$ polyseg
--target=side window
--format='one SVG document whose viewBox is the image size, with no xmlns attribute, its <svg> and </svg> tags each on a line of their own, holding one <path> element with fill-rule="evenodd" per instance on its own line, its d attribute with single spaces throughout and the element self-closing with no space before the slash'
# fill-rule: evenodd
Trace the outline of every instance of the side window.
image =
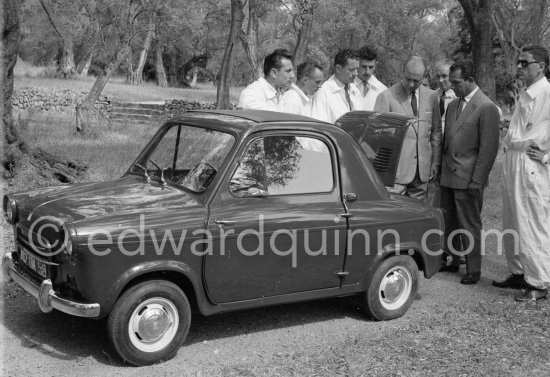
<svg viewBox="0 0 550 377">
<path fill-rule="evenodd" d="M 332 191 L 334 184 L 334 177 L 330 153 L 326 144 L 318 139 L 307 137 L 281 136 L 269 136 L 254 140 L 249 146 L 241 158 L 239 165 L 232 177 L 230 183 L 230 190 L 233 195 L 240 197 L 276 195 L 319 193 Z"/>
</svg>

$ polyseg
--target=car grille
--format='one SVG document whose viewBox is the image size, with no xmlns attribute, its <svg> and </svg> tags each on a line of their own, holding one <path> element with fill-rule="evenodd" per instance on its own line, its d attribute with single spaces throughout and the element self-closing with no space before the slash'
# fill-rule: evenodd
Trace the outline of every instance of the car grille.
<svg viewBox="0 0 550 377">
<path fill-rule="evenodd" d="M 15 231 L 15 242 L 17 250 L 17 266 L 19 270 L 25 272 L 25 275 L 31 277 L 34 282 L 40 282 L 46 278 L 55 279 L 59 264 L 53 262 L 52 254 L 55 250 L 51 247 L 51 242 L 45 238 L 37 234 L 21 223 L 17 223 Z"/>
</svg>

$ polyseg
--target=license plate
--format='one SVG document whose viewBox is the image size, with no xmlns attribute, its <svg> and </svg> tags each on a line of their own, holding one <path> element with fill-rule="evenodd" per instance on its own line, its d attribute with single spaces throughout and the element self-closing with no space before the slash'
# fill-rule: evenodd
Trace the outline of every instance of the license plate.
<svg viewBox="0 0 550 377">
<path fill-rule="evenodd" d="M 25 264 L 31 269 L 36 272 L 41 276 L 45 278 L 47 278 L 47 268 L 46 264 L 43 263 L 36 259 L 36 258 L 25 251 L 24 250 L 20 250 L 21 261 Z"/>
</svg>

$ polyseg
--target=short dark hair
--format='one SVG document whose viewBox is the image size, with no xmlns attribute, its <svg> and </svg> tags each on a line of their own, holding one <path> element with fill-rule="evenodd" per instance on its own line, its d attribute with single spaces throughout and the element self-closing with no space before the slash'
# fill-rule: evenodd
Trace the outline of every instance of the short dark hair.
<svg viewBox="0 0 550 377">
<path fill-rule="evenodd" d="M 298 65 L 297 70 L 297 80 L 301 80 L 302 78 L 311 76 L 315 69 L 319 69 L 319 70 L 323 71 L 324 69 L 321 65 L 316 62 L 311 60 L 308 60 Z"/>
<path fill-rule="evenodd" d="M 263 71 L 266 77 L 272 69 L 274 68 L 278 70 L 282 67 L 281 59 L 285 58 L 292 61 L 292 54 L 286 49 L 276 49 L 270 54 L 266 56 L 264 60 Z"/>
<path fill-rule="evenodd" d="M 339 50 L 335 56 L 334 61 L 334 66 L 339 65 L 344 67 L 347 63 L 348 59 L 349 59 L 359 60 L 359 55 L 356 50 L 350 49 L 342 49 L 344 50 Z"/>
<path fill-rule="evenodd" d="M 549 70 L 549 54 L 547 49 L 541 46 L 529 46 L 521 48 L 521 51 L 526 53 L 530 53 L 536 61 L 545 63 L 545 72 L 546 74 Z"/>
<path fill-rule="evenodd" d="M 375 49 L 369 45 L 365 45 L 357 50 L 360 59 L 372 61 L 370 60 L 377 60 L 378 55 Z"/>
<path fill-rule="evenodd" d="M 460 70 L 462 79 L 467 80 L 471 77 L 474 78 L 474 74 L 473 63 L 469 60 L 460 60 L 456 62 L 450 67 L 450 73 Z"/>
</svg>

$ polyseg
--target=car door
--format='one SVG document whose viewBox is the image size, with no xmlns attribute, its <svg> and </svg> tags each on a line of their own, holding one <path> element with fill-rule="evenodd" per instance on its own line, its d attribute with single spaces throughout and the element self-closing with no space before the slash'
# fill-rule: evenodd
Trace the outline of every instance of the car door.
<svg viewBox="0 0 550 377">
<path fill-rule="evenodd" d="M 335 150 L 329 140 L 323 137 L 289 132 L 279 133 L 258 133 L 250 137 L 243 147 L 211 205 L 208 226 L 213 238 L 213 251 L 205 256 L 204 273 L 208 294 L 211 300 L 217 303 L 225 303 L 335 287 L 339 286 L 338 274 L 342 268 L 345 251 L 346 221 L 338 216 L 345 212 L 341 199 Z"/>
</svg>

